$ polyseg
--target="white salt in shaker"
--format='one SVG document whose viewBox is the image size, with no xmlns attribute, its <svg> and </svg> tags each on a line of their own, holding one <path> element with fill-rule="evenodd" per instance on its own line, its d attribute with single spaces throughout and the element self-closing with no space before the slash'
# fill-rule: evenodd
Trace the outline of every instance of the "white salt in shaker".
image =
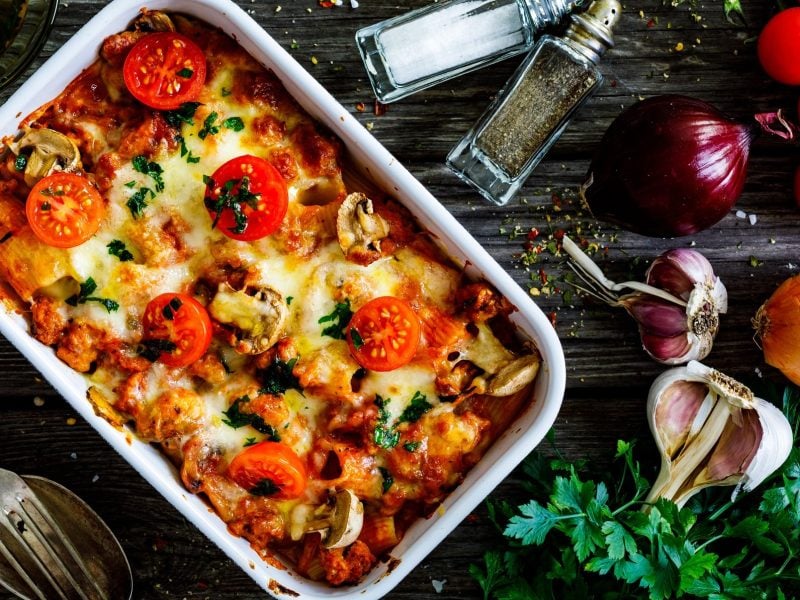
<svg viewBox="0 0 800 600">
<path fill-rule="evenodd" d="M 376 96 L 381 102 L 389 103 L 462 74 L 523 52 L 533 46 L 536 31 L 557 22 L 581 0 L 452 0 L 439 4 L 434 4 L 360 30 L 356 33 L 356 41 Z"/>
</svg>

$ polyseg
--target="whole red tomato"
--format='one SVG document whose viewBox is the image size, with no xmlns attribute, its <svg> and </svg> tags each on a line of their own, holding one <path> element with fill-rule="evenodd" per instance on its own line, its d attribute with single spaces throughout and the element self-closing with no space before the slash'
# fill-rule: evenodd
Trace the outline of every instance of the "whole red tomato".
<svg viewBox="0 0 800 600">
<path fill-rule="evenodd" d="M 765 72 L 774 80 L 787 85 L 800 85 L 800 7 L 794 7 L 782 11 L 777 14 L 769 21 L 760 34 L 758 41 L 758 58 Z"/>
</svg>

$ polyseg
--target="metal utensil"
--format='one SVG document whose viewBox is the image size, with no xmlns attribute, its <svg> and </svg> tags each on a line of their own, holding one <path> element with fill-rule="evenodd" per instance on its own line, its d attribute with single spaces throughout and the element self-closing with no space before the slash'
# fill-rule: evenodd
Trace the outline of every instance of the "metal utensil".
<svg viewBox="0 0 800 600">
<path fill-rule="evenodd" d="M 34 476 L 21 476 L 0 468 L 0 585 L 24 600 L 130 600 L 132 593 L 132 576 L 129 564 L 118 541 L 98 515 L 83 501 L 64 487 L 50 480 Z"/>
</svg>

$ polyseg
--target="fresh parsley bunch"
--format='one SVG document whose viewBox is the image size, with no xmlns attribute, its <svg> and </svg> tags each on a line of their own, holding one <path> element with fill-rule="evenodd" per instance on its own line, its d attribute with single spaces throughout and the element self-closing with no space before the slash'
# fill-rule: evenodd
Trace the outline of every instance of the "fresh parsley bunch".
<svg viewBox="0 0 800 600">
<path fill-rule="evenodd" d="M 649 598 L 653 600 L 696 597 L 717 600 L 733 598 L 800 598 L 800 450 L 797 445 L 800 422 L 800 391 L 790 387 L 780 394 L 773 391 L 761 397 L 776 399 L 793 426 L 795 445 L 786 463 L 757 489 L 730 502 L 731 487 L 710 488 L 697 495 L 682 509 L 663 499 L 650 506 L 643 503 L 650 485 L 633 453 L 634 443 L 617 442 L 616 473 L 609 484 L 588 478 L 585 462 L 568 462 L 558 454 L 549 458 L 536 451 L 523 463 L 524 489 L 532 495 L 531 501 L 516 508 L 503 501 L 489 502 L 489 516 L 503 534 L 503 547 L 484 554 L 484 565 L 470 565 L 470 572 L 483 590 L 485 599 L 513 600 L 602 598 L 606 599 Z"/>
</svg>

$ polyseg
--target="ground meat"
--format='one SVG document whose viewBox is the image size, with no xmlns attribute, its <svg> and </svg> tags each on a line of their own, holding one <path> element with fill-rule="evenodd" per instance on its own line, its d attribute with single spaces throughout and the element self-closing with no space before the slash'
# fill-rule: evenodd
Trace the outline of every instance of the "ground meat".
<svg viewBox="0 0 800 600">
<path fill-rule="evenodd" d="M 148 34 L 146 32 L 138 31 L 123 31 L 123 32 L 109 36 L 103 41 L 100 52 L 101 57 L 113 66 L 121 67 L 123 65 L 128 53 L 138 40 Z"/>
<path fill-rule="evenodd" d="M 59 342 L 68 324 L 66 320 L 58 309 L 60 302 L 52 298 L 45 296 L 37 296 L 33 301 L 31 306 L 34 334 L 39 341 L 46 345 L 51 346 Z"/>
<path fill-rule="evenodd" d="M 266 145 L 271 145 L 283 139 L 285 135 L 286 127 L 284 122 L 274 116 L 268 115 L 253 119 L 251 123 L 252 130 L 257 134 L 259 142 Z"/>
<path fill-rule="evenodd" d="M 456 303 L 461 313 L 465 315 L 469 320 L 476 322 L 483 322 L 500 314 L 509 314 L 513 308 L 509 301 L 498 293 L 485 283 L 472 283 L 460 288 L 456 294 Z"/>
<path fill-rule="evenodd" d="M 271 540 L 282 540 L 285 533 L 283 517 L 272 499 L 264 497 L 258 497 L 247 494 L 239 503 L 236 509 L 234 518 L 227 523 L 231 532 L 248 540 L 253 548 L 260 554 L 264 554 Z"/>
<path fill-rule="evenodd" d="M 152 156 L 160 151 L 171 151 L 177 147 L 176 134 L 175 130 L 169 126 L 160 112 L 154 111 L 147 114 L 137 126 L 124 131 L 118 147 L 118 153 L 124 158 L 130 159 L 138 155 Z"/>
<path fill-rule="evenodd" d="M 320 134 L 316 127 L 309 123 L 298 125 L 291 133 L 290 138 L 298 149 L 300 162 L 312 177 L 324 176 L 333 176 L 339 173 L 340 169 L 338 160 L 339 152 L 339 145 L 331 139 Z"/>
<path fill-rule="evenodd" d="M 59 343 L 57 350 L 57 356 L 78 372 L 88 372 L 93 366 L 98 357 L 101 350 L 101 343 L 104 339 L 106 334 L 102 331 L 88 324 L 82 323 L 72 323 Z"/>
<path fill-rule="evenodd" d="M 143 438 L 154 441 L 161 441 L 190 434 L 197 430 L 202 424 L 204 416 L 204 405 L 200 397 L 193 391 L 182 388 L 176 388 L 163 393 L 136 416 L 136 425 L 138 434 Z"/>
<path fill-rule="evenodd" d="M 116 390 L 118 397 L 115 406 L 117 409 L 135 418 L 140 411 L 140 407 L 143 405 L 145 394 L 147 390 L 147 382 L 146 373 L 141 372 L 133 374 L 124 381 Z"/>
<path fill-rule="evenodd" d="M 325 573 L 326 580 L 333 585 L 340 585 L 346 583 L 356 583 L 367 573 L 371 570 L 376 560 L 366 544 L 358 540 L 348 547 L 329 550 L 325 549 L 321 550 L 321 560 Z"/>
<path fill-rule="evenodd" d="M 191 364 L 188 368 L 188 372 L 193 376 L 213 384 L 218 384 L 223 382 L 226 377 L 226 370 L 220 359 L 215 354 L 207 354 L 199 360 Z"/>
</svg>

